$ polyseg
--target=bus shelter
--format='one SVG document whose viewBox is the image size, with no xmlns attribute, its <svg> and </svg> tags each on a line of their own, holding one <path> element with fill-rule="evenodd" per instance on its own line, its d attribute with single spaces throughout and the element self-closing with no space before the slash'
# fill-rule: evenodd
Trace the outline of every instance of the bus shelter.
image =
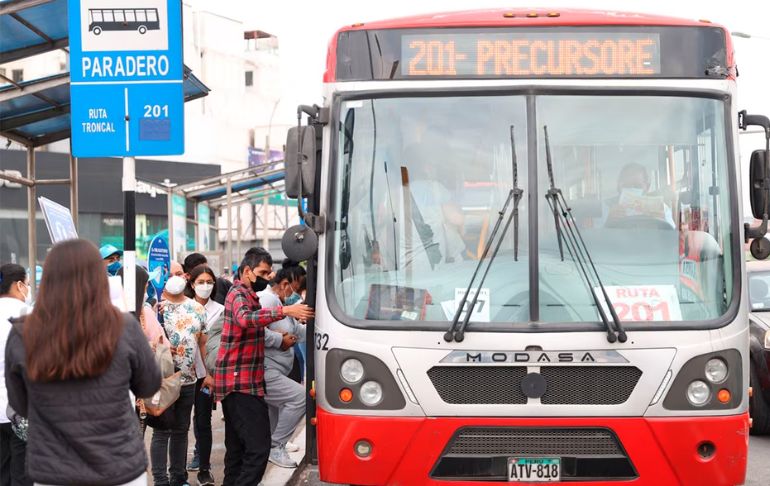
<svg viewBox="0 0 770 486">
<path fill-rule="evenodd" d="M 36 187 L 41 185 L 62 184 L 70 186 L 70 208 L 76 227 L 78 211 L 78 195 L 77 158 L 70 156 L 70 170 L 68 179 L 37 179 L 35 173 L 35 148 L 70 138 L 71 129 L 70 106 L 70 77 L 68 72 L 32 80 L 18 82 L 4 74 L 0 74 L 0 135 L 25 147 L 27 155 L 26 175 L 20 177 L 0 172 L 0 178 L 27 187 L 28 217 L 28 245 L 30 269 L 34 270 L 36 259 Z M 67 10 L 67 0 L 0 0 L 0 65 L 59 49 L 66 51 L 69 41 Z M 207 95 L 210 90 L 185 66 L 183 88 L 185 101 L 190 101 Z M 30 279 L 31 283 L 34 291 L 35 279 Z"/>
<path fill-rule="evenodd" d="M 217 234 L 222 230 L 226 231 L 225 246 L 225 257 L 227 262 L 233 262 L 236 255 L 242 255 L 241 242 L 245 233 L 251 233 L 255 241 L 262 237 L 263 246 L 267 247 L 270 230 L 282 231 L 289 225 L 290 211 L 288 199 L 282 197 L 285 193 L 285 172 L 283 160 L 261 164 L 167 189 L 171 193 L 169 197 L 169 247 L 174 248 L 180 245 L 174 239 L 173 196 L 182 197 L 187 202 L 192 202 L 195 209 L 195 225 L 199 224 L 198 213 L 203 206 L 220 216 L 217 219 Z M 242 228 L 242 207 L 248 207 L 254 216 L 250 227 Z M 271 228 L 268 222 L 268 213 L 271 209 L 276 214 L 272 219 L 282 226 Z M 270 203 L 273 198 L 280 198 L 284 203 L 281 207 Z M 196 230 L 196 246 L 201 249 L 200 232 Z M 262 230 L 262 236 L 257 233 Z"/>
</svg>

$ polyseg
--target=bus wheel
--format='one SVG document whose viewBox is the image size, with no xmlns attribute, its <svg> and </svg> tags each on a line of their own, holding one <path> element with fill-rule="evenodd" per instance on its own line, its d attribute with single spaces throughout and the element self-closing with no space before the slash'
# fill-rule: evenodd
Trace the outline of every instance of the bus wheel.
<svg viewBox="0 0 770 486">
<path fill-rule="evenodd" d="M 94 27 L 92 31 L 94 35 L 95 35 L 99 36 L 102 31 L 102 29 L 101 28 L 97 26 L 98 27 Z"/>
<path fill-rule="evenodd" d="M 140 34 L 144 34 L 148 31 L 147 30 L 146 26 L 142 25 L 138 27 L 138 31 Z"/>
<path fill-rule="evenodd" d="M 750 368 L 750 385 L 753 389 L 753 394 L 750 400 L 750 408 L 753 421 L 750 431 L 752 435 L 759 435 L 770 434 L 770 406 L 764 398 L 757 372 L 753 363 Z"/>
</svg>

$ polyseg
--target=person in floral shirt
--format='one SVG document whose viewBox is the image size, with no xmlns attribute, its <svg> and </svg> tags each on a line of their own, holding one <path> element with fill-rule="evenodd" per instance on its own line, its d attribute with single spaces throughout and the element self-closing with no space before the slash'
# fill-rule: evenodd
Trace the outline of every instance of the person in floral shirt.
<svg viewBox="0 0 770 486">
<path fill-rule="evenodd" d="M 186 463 L 188 442 L 188 433 L 195 394 L 195 386 L 198 378 L 205 378 L 205 368 L 203 372 L 204 376 L 197 376 L 195 354 L 200 353 L 205 359 L 205 347 L 200 345 L 206 322 L 205 308 L 193 300 L 186 297 L 183 292 L 186 285 L 185 279 L 180 276 L 172 276 L 166 284 L 164 293 L 165 299 L 160 305 L 163 327 L 170 343 L 175 365 L 181 373 L 182 387 L 179 398 L 173 405 L 174 427 L 168 430 L 154 429 L 150 450 L 153 479 L 155 486 L 178 486 L 187 485 Z"/>
</svg>

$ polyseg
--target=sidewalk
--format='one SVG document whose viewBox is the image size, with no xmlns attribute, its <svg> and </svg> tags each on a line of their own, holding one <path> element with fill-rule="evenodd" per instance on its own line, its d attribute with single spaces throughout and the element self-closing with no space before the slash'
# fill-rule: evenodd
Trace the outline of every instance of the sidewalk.
<svg viewBox="0 0 770 486">
<path fill-rule="evenodd" d="M 221 405 L 217 405 L 217 410 L 212 411 L 212 424 L 213 444 L 211 458 L 212 467 L 211 471 L 217 485 L 221 485 L 224 478 L 224 456 L 225 452 L 224 439 L 224 432 L 225 426 L 222 414 Z M 291 469 L 281 468 L 269 463 L 262 485 L 267 486 L 283 486 L 288 483 L 297 469 Z M 303 460 L 305 453 L 305 424 L 304 419 L 297 428 L 291 441 L 300 446 L 299 452 L 289 454 L 298 464 Z M 191 426 L 188 444 L 188 461 L 192 458 L 195 441 Z M 145 434 L 145 444 L 148 457 L 152 433 L 152 429 L 148 428 Z M 197 486 L 197 472 L 188 472 L 188 481 L 193 486 Z M 148 486 L 153 485 L 151 471 L 148 470 Z"/>
</svg>

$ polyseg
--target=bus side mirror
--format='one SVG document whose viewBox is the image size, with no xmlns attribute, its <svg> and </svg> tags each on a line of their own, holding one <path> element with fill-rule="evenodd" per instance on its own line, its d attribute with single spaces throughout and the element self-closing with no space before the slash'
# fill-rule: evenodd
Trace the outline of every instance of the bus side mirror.
<svg viewBox="0 0 770 486">
<path fill-rule="evenodd" d="M 738 125 L 740 129 L 745 130 L 750 126 L 760 126 L 764 130 L 766 142 L 764 150 L 757 150 L 753 152 L 750 161 L 749 197 L 753 216 L 763 222 L 757 227 L 751 227 L 748 223 L 744 223 L 744 238 L 746 242 L 753 238 L 750 247 L 750 252 L 757 260 L 764 260 L 770 256 L 770 241 L 765 238 L 768 228 L 768 218 L 770 214 L 770 161 L 767 156 L 770 152 L 770 118 L 763 115 L 751 115 L 744 110 L 738 112 Z"/>
<path fill-rule="evenodd" d="M 750 160 L 749 177 L 749 194 L 752 213 L 755 219 L 763 219 L 768 209 L 768 200 L 770 189 L 766 185 L 766 180 L 770 175 L 766 173 L 766 160 L 767 154 L 765 150 L 753 150 Z"/>
<path fill-rule="evenodd" d="M 314 127 L 310 126 L 290 127 L 287 138 L 285 157 L 285 168 L 286 172 L 285 181 L 286 193 L 289 198 L 296 199 L 313 195 L 315 191 L 316 149 L 316 135 Z"/>
</svg>

